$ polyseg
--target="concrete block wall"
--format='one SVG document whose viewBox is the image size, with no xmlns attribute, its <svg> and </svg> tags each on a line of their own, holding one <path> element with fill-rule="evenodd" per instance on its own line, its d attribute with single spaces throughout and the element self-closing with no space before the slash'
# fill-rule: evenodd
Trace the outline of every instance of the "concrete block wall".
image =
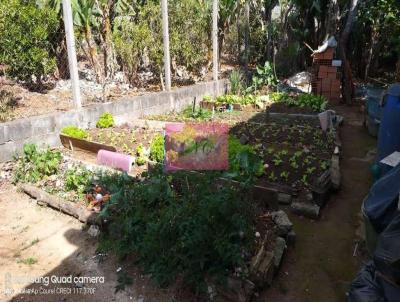
<svg viewBox="0 0 400 302">
<path fill-rule="evenodd" d="M 224 94 L 228 91 L 228 80 L 220 80 L 218 83 L 214 82 L 206 82 L 184 87 L 178 88 L 170 92 L 165 92 L 149 93 L 144 95 L 132 97 L 124 97 L 115 102 L 96 104 L 85 107 L 80 110 L 75 110 L 59 113 L 54 113 L 45 115 L 26 118 L 0 124 L 0 162 L 11 160 L 13 156 L 19 154 L 23 149 L 23 145 L 27 143 L 35 143 L 42 147 L 47 146 L 55 147 L 60 145 L 59 134 L 62 128 L 68 125 L 75 125 L 84 128 L 94 128 L 97 121 L 100 115 L 105 112 L 110 112 L 115 118 L 117 124 L 123 123 L 136 118 L 140 118 L 146 115 L 167 113 L 173 110 L 180 110 L 194 102 L 199 103 L 204 95 L 216 96 Z"/>
</svg>

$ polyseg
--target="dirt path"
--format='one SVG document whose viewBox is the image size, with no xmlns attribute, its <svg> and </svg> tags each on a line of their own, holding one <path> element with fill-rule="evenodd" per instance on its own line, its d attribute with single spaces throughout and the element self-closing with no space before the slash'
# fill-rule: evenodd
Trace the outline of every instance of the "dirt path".
<svg viewBox="0 0 400 302">
<path fill-rule="evenodd" d="M 376 141 L 368 135 L 362 124 L 362 115 L 357 108 L 339 107 L 335 109 L 345 117 L 345 122 L 341 130 L 341 136 L 343 147 L 343 156 L 341 160 L 342 188 L 336 195 L 332 196 L 328 204 L 322 211 L 322 216 L 319 221 L 313 221 L 290 215 L 298 238 L 295 249 L 291 251 L 285 259 L 278 278 L 274 282 L 273 287 L 260 294 L 256 301 L 303 302 L 332 302 L 347 301 L 345 294 L 350 283 L 354 278 L 360 266 L 360 257 L 353 257 L 356 237 L 356 230 L 359 224 L 359 215 L 361 204 L 369 189 L 372 181 L 369 170 L 370 162 L 366 154 L 375 147 Z"/>
<path fill-rule="evenodd" d="M 126 261 L 122 266 L 111 256 L 102 257 L 96 253 L 97 239 L 91 237 L 82 229 L 83 225 L 72 218 L 47 208 L 43 208 L 10 185 L 0 186 L 0 301 L 134 301 L 138 302 L 175 301 L 183 302 L 192 301 L 188 295 L 173 288 L 167 290 L 159 289 L 135 267 L 133 261 Z M 345 123 L 342 129 L 342 138 L 344 155 L 341 164 L 343 179 L 343 187 L 330 201 L 323 211 L 319 222 L 292 216 L 298 238 L 296 248 L 287 255 L 279 276 L 274 283 L 272 288 L 260 293 L 256 301 L 324 302 L 345 301 L 346 289 L 360 267 L 360 258 L 352 256 L 360 206 L 371 184 L 368 161 L 363 160 L 368 151 L 375 147 L 375 142 L 366 132 L 361 123 L 362 117 L 356 108 L 338 108 L 339 112 L 344 110 Z M 21 289 L 40 289 L 40 284 L 33 284 L 27 280 L 16 280 L 22 277 L 36 278 L 42 276 L 103 276 L 106 283 L 90 284 L 85 283 L 86 287 L 95 288 L 95 293 L 69 295 L 58 292 L 58 294 L 18 294 Z M 124 291 L 115 292 L 118 277 L 116 271 L 120 266 L 132 279 L 133 284 Z M 63 288 L 67 286 L 51 284 L 43 289 Z M 78 291 L 82 284 L 74 284 L 68 287 Z M 6 297 L 4 290 L 10 288 L 15 291 Z"/>
</svg>

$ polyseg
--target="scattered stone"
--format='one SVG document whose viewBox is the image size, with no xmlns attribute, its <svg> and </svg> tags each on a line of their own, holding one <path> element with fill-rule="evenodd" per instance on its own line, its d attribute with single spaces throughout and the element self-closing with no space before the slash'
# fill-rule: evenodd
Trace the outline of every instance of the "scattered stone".
<svg viewBox="0 0 400 302">
<path fill-rule="evenodd" d="M 243 134 L 242 134 L 240 138 L 240 143 L 243 145 L 247 144 L 249 141 L 249 137 L 247 135 Z"/>
<path fill-rule="evenodd" d="M 310 192 L 306 194 L 306 200 L 310 202 L 312 202 L 314 199 L 312 192 Z"/>
<path fill-rule="evenodd" d="M 276 239 L 274 251 L 274 265 L 276 269 L 278 269 L 281 263 L 285 249 L 286 249 L 286 242 L 283 238 L 279 237 L 276 238 Z"/>
<path fill-rule="evenodd" d="M 88 231 L 88 234 L 93 237 L 98 237 L 100 233 L 100 230 L 98 226 L 92 225 L 91 225 Z"/>
<path fill-rule="evenodd" d="M 292 200 L 292 195 L 284 193 L 277 193 L 277 199 L 280 204 L 289 205 L 291 204 Z"/>
<path fill-rule="evenodd" d="M 291 204 L 291 208 L 294 213 L 310 218 L 315 219 L 317 219 L 319 216 L 320 207 L 317 205 L 309 203 L 294 202 Z"/>
<path fill-rule="evenodd" d="M 271 214 L 273 220 L 277 227 L 277 232 L 278 236 L 281 236 L 286 237 L 287 234 L 292 230 L 293 226 L 287 215 L 284 211 L 280 210 L 279 211 L 273 212 Z"/>
<path fill-rule="evenodd" d="M 261 234 L 258 232 L 256 232 L 255 235 L 255 237 L 260 238 Z"/>
<path fill-rule="evenodd" d="M 339 161 L 339 156 L 337 155 L 333 155 L 331 161 L 330 174 L 331 176 L 332 188 L 336 190 L 340 188 L 341 182 L 341 177 Z"/>
<path fill-rule="evenodd" d="M 266 251 L 263 244 L 262 246 L 256 255 L 252 259 L 250 266 L 250 280 L 255 283 L 258 287 L 263 288 L 266 284 L 271 285 L 273 280 L 274 272 L 274 253 L 270 251 Z"/>
</svg>

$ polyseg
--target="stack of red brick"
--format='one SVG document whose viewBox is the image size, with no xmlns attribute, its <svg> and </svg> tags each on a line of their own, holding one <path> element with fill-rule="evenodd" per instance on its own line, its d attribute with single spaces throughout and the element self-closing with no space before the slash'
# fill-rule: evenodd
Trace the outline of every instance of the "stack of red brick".
<svg viewBox="0 0 400 302">
<path fill-rule="evenodd" d="M 318 53 L 314 53 L 313 64 L 312 87 L 313 94 L 317 95 L 321 95 L 325 97 L 332 103 L 339 103 L 341 99 L 341 76 L 340 67 L 333 66 L 334 56 L 334 48 L 327 48 L 326 52 Z"/>
</svg>

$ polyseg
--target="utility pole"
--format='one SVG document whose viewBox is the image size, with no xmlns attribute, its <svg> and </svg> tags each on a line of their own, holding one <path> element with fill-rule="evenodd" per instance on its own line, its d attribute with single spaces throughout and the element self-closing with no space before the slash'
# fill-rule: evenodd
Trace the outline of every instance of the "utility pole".
<svg viewBox="0 0 400 302">
<path fill-rule="evenodd" d="M 75 106 L 78 109 L 82 107 L 81 100 L 79 81 L 78 69 L 76 52 L 75 45 L 75 41 L 73 25 L 73 21 L 71 4 L 70 0 L 62 0 L 63 16 L 65 29 L 67 49 L 68 54 L 69 68 L 72 87 L 72 91 L 73 99 Z"/>
<path fill-rule="evenodd" d="M 163 35 L 164 60 L 165 78 L 165 86 L 167 91 L 171 91 L 171 81 L 170 56 L 169 35 L 168 14 L 168 4 L 167 0 L 161 0 L 162 19 Z"/>
<path fill-rule="evenodd" d="M 218 72 L 219 66 L 218 57 L 219 53 L 218 46 L 218 0 L 213 0 L 212 15 L 212 35 L 213 55 L 213 79 L 214 81 L 218 81 Z"/>
</svg>

